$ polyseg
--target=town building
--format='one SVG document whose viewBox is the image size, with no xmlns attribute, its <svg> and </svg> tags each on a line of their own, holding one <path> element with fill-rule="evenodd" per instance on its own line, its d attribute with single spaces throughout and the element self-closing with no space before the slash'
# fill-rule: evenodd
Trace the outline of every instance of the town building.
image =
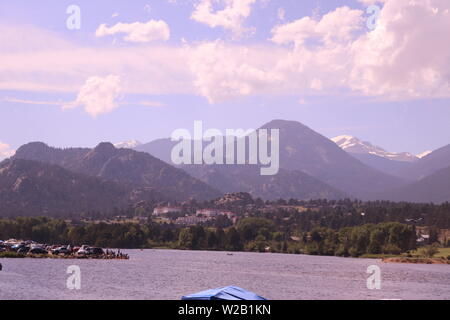
<svg viewBox="0 0 450 320">
<path fill-rule="evenodd" d="M 167 206 L 163 207 L 156 207 L 153 212 L 153 215 L 156 216 L 161 216 L 172 213 L 180 213 L 182 212 L 182 208 L 180 207 L 172 207 Z"/>
</svg>

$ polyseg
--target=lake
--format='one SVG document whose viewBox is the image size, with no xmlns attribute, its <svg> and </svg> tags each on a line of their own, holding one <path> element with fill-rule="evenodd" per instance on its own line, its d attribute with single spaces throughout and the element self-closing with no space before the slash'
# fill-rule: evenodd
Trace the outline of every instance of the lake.
<svg viewBox="0 0 450 320">
<path fill-rule="evenodd" d="M 34 259 L 0 259 L 3 269 L 0 273 L 0 300 L 13 299 L 159 299 L 178 300 L 183 295 L 221 286 L 234 285 L 254 292 L 268 299 L 286 299 L 290 300 L 313 299 L 450 299 L 450 265 L 386 264 L 379 260 L 263 253 L 237 253 L 192 251 L 158 250 L 123 250 L 130 255 L 130 260 L 78 260 Z M 79 265 L 81 272 L 81 290 L 70 290 L 66 288 L 67 268 L 72 265 Z M 378 265 L 381 269 L 381 290 L 368 290 L 367 285 L 367 268 L 372 265 Z"/>
</svg>

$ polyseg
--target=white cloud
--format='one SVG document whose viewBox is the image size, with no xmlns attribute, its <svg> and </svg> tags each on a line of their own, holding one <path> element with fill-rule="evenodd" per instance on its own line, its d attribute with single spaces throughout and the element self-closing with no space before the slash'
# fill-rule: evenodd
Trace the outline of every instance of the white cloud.
<svg viewBox="0 0 450 320">
<path fill-rule="evenodd" d="M 140 22 L 128 23 L 118 23 L 111 27 L 106 26 L 106 24 L 102 24 L 97 28 L 96 33 L 96 37 L 101 37 L 109 35 L 114 35 L 120 33 L 125 33 L 126 35 L 124 38 L 125 41 L 134 42 L 150 42 L 154 41 L 159 40 L 167 41 L 170 37 L 170 29 L 166 22 L 162 20 L 151 20 L 145 23 Z"/>
<path fill-rule="evenodd" d="M 61 105 L 65 103 L 63 102 L 51 101 L 31 100 L 27 99 L 23 99 L 13 98 L 8 97 L 0 100 L 0 101 L 4 102 L 13 103 L 25 104 L 38 105 Z"/>
<path fill-rule="evenodd" d="M 119 98 L 122 92 L 121 80 L 119 76 L 115 75 L 109 75 L 104 78 L 96 76 L 90 77 L 82 87 L 79 92 L 77 98 L 74 102 L 64 105 L 62 109 L 72 109 L 80 106 L 84 106 L 85 111 L 92 116 L 96 117 L 99 115 L 111 112 L 119 106 L 116 100 Z"/>
<path fill-rule="evenodd" d="M 347 7 L 341 7 L 323 16 L 320 20 L 316 20 L 310 17 L 305 17 L 294 22 L 278 26 L 272 30 L 273 36 L 271 40 L 276 43 L 281 44 L 293 43 L 297 46 L 303 46 L 307 40 L 316 39 L 323 43 L 328 44 L 336 42 L 348 41 L 354 32 L 360 29 L 363 24 L 363 12 L 359 10 L 354 10 Z"/>
<path fill-rule="evenodd" d="M 5 143 L 0 141 L 0 160 L 2 160 L 6 158 L 8 158 L 14 155 L 15 151 L 9 145 Z"/>
<path fill-rule="evenodd" d="M 95 97 L 91 99 L 86 99 L 87 95 L 83 93 L 83 96 L 72 102 L 52 101 L 34 100 L 13 98 L 9 97 L 0 99 L 0 102 L 34 105 L 55 106 L 62 106 L 63 109 L 71 109 L 83 105 L 88 106 L 82 101 L 92 101 L 92 104 L 101 104 L 105 105 L 104 101 L 107 101 L 105 108 L 97 108 L 102 111 L 96 113 L 96 108 L 93 107 L 86 108 L 87 113 L 88 112 L 93 116 L 112 111 L 120 106 L 134 106 L 155 107 L 159 108 L 168 106 L 166 104 L 158 101 L 146 100 L 135 102 L 123 101 L 119 101 L 115 98 L 105 98 Z M 112 81 L 107 78 L 103 79 L 98 77 L 91 77 L 86 83 L 81 91 L 87 92 L 86 90 L 88 83 L 92 83 L 94 78 L 98 83 L 103 82 L 103 84 L 99 84 L 104 92 L 108 90 L 112 93 L 115 87 L 110 84 L 108 89 L 106 83 Z M 117 92 L 118 93 L 117 97 L 120 97 L 120 94 L 123 90 L 118 87 Z M 89 84 L 90 88 L 91 88 L 95 85 Z M 91 98 L 93 96 L 88 94 Z M 108 97 L 108 94 L 104 95 Z M 116 104 L 112 107 L 110 106 Z"/>
<path fill-rule="evenodd" d="M 80 85 L 91 75 L 126 74 L 127 82 L 123 84 L 126 93 L 145 94 L 168 94 L 172 93 L 187 94 L 194 92 L 192 75 L 189 70 L 183 48 L 157 44 L 144 44 L 140 46 L 125 47 L 99 46 L 92 48 L 78 46 L 64 41 L 56 34 L 43 31 L 36 27 L 25 26 L 21 27 L 6 27 L 0 24 L 0 41 L 2 45 L 0 52 L 0 90 L 35 91 L 39 92 L 70 93 L 78 92 Z"/>
<path fill-rule="evenodd" d="M 266 63 L 271 55 L 273 57 L 274 52 L 267 52 L 267 56 L 261 53 L 260 49 L 255 48 L 251 49 L 245 47 L 233 46 L 227 46 L 223 41 L 215 41 L 192 47 L 187 50 L 187 54 L 190 58 L 190 66 L 191 70 L 196 77 L 195 84 L 201 95 L 205 97 L 212 103 L 224 100 L 238 96 L 243 96 L 263 92 L 270 89 L 269 87 L 277 84 L 280 80 L 276 74 L 271 71 L 272 67 Z"/>
<path fill-rule="evenodd" d="M 0 40 L 4 38 L 5 50 L 0 51 L 0 89 L 64 92 L 77 92 L 81 83 L 93 75 L 119 74 L 126 77 L 126 82 L 122 84 L 124 92 L 153 95 L 176 94 L 198 94 L 213 102 L 249 95 L 274 95 L 297 94 L 307 99 L 310 94 L 350 94 L 376 97 L 386 99 L 450 98 L 450 15 L 450 2 L 446 0 L 384 0 L 376 30 L 368 30 L 364 20 L 370 16 L 362 10 L 355 10 L 344 7 L 336 9 L 322 16 L 305 17 L 274 26 L 270 41 L 258 44 L 231 44 L 225 41 L 190 43 L 180 47 L 158 44 L 148 44 L 133 46 L 84 48 L 60 40 L 57 35 L 30 28 L 14 33 L 11 28 L 0 26 Z"/>
<path fill-rule="evenodd" d="M 450 38 L 447 33 L 450 28 L 450 3 L 446 0 L 426 0 L 420 1 L 398 0 L 385 0 L 376 29 L 372 31 L 367 30 L 364 20 L 369 18 L 363 11 L 342 7 L 326 14 L 320 18 L 306 17 L 274 28 L 271 40 L 278 48 L 267 46 L 262 49 L 247 47 L 235 47 L 225 44 L 212 43 L 199 45 L 192 53 L 192 70 L 197 79 L 195 83 L 200 93 L 213 102 L 233 97 L 251 94 L 341 94 L 345 92 L 380 97 L 388 100 L 450 97 Z"/>
<path fill-rule="evenodd" d="M 252 5 L 258 0 L 201 0 L 195 5 L 195 9 L 191 16 L 192 19 L 198 22 L 203 23 L 213 28 L 217 27 L 221 27 L 232 32 L 236 36 L 242 35 L 246 30 L 242 23 L 249 17 L 252 11 Z M 213 3 L 219 3 L 224 6 L 223 9 L 215 9 Z"/>
<path fill-rule="evenodd" d="M 384 0 L 384 4 L 375 30 L 365 34 L 352 43 L 349 50 L 353 58 L 353 67 L 350 75 L 349 86 L 358 91 L 368 95 L 387 96 L 394 99 L 439 97 L 450 97 L 450 38 L 448 34 L 450 27 L 450 2 L 446 0 L 427 0 L 417 1 L 395 0 Z"/>
</svg>

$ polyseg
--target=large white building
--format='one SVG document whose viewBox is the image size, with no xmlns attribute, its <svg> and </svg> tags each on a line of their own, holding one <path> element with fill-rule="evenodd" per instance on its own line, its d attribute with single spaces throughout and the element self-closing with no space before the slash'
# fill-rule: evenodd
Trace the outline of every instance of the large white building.
<svg viewBox="0 0 450 320">
<path fill-rule="evenodd" d="M 156 207 L 153 212 L 153 215 L 156 216 L 160 216 L 165 215 L 171 213 L 180 213 L 182 212 L 182 208 L 180 207 Z"/>
</svg>

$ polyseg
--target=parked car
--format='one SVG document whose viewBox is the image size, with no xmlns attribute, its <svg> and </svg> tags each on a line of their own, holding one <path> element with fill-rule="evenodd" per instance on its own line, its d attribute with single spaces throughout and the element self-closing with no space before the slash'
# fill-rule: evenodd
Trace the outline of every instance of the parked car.
<svg viewBox="0 0 450 320">
<path fill-rule="evenodd" d="M 21 244 L 16 244 L 11 247 L 12 250 L 17 252 L 18 250 L 25 247 L 26 245 L 23 243 L 19 243 Z"/>
<path fill-rule="evenodd" d="M 71 252 L 67 247 L 63 246 L 59 247 L 58 247 L 51 250 L 52 254 L 64 254 L 66 255 L 71 253 Z"/>
<path fill-rule="evenodd" d="M 96 247 L 91 247 L 93 248 L 89 248 L 89 250 L 90 254 L 95 255 L 102 255 L 104 254 L 104 250 L 102 248 Z"/>
<path fill-rule="evenodd" d="M 34 254 L 48 254 L 48 251 L 40 247 L 33 247 L 35 248 L 31 248 L 28 252 Z"/>
<path fill-rule="evenodd" d="M 30 249 L 30 247 L 24 246 L 17 250 L 17 253 L 28 253 Z"/>
<path fill-rule="evenodd" d="M 86 245 L 82 245 L 80 249 L 77 251 L 77 255 L 89 255 L 90 253 L 90 247 Z"/>
</svg>

